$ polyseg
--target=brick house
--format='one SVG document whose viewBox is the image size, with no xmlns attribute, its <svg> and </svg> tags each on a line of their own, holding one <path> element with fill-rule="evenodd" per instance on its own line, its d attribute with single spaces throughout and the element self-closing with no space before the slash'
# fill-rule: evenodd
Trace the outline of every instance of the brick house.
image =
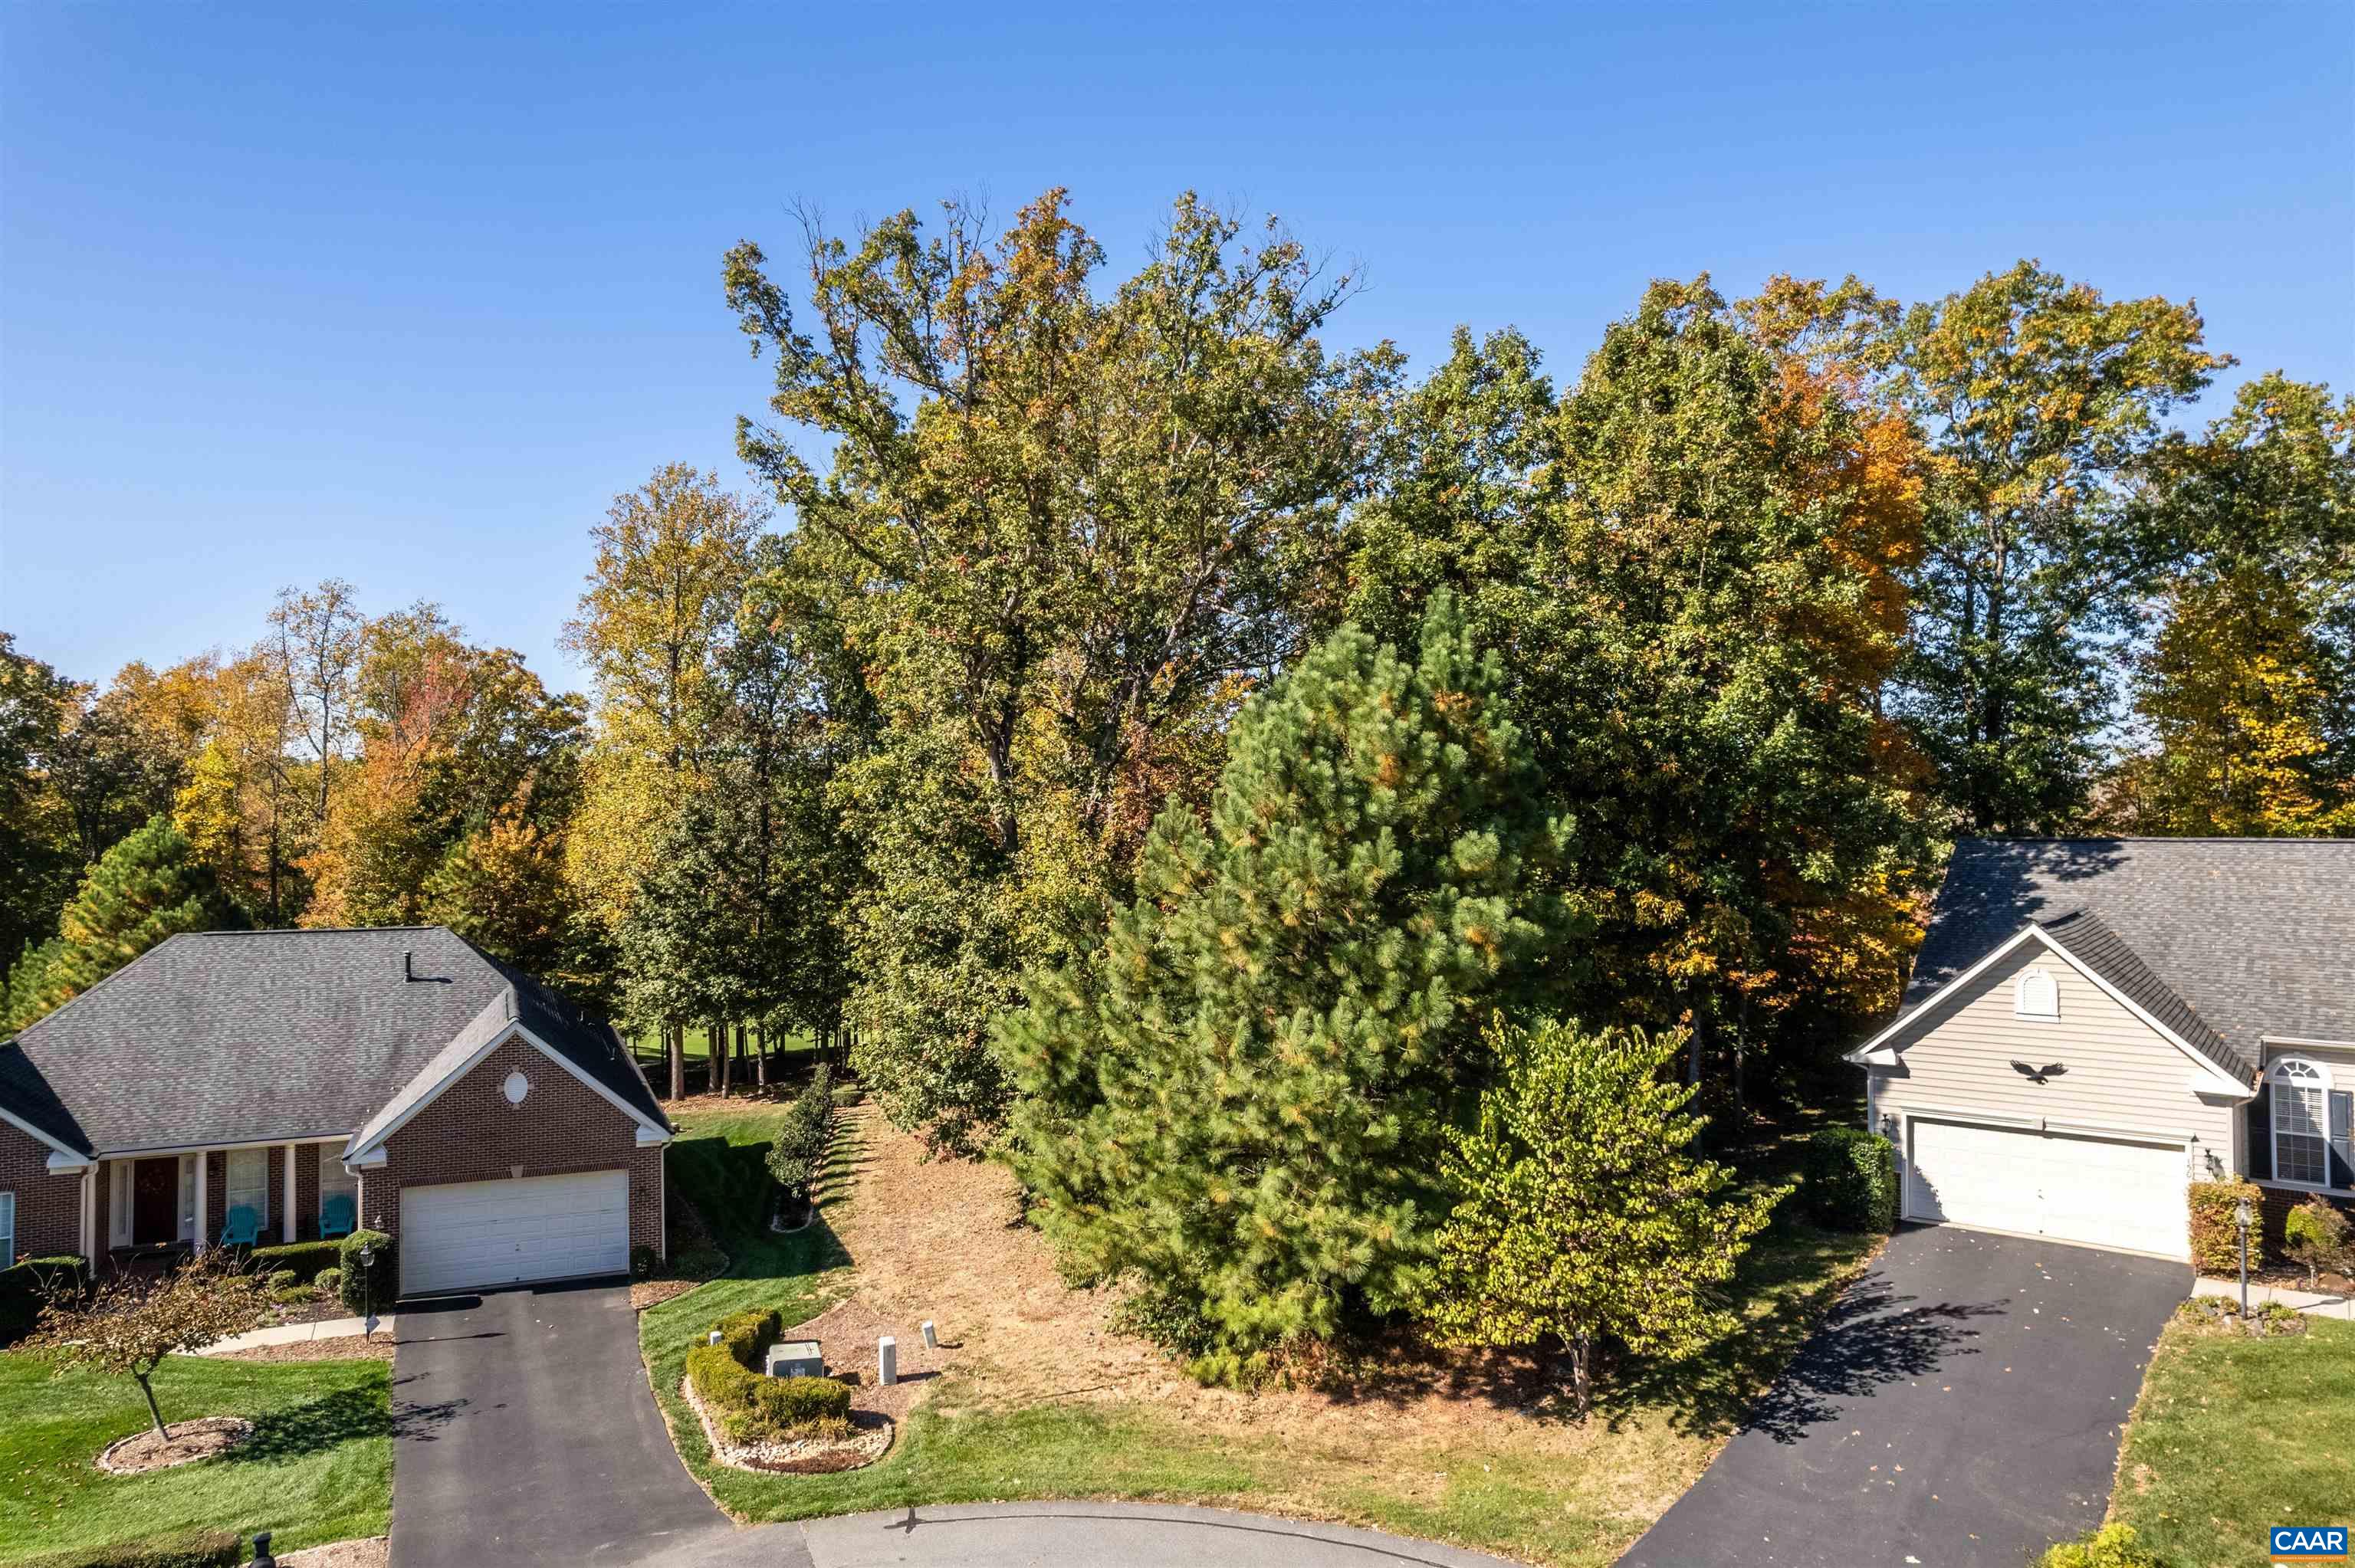
<svg viewBox="0 0 2355 1568">
<path fill-rule="evenodd" d="M 404 1295 L 623 1272 L 634 1245 L 664 1248 L 664 1156 L 673 1129 L 613 1028 L 586 1018 L 527 976 L 437 927 L 187 934 L 170 938 L 0 1047 L 0 1259 L 76 1254 L 102 1269 L 140 1255 L 216 1245 L 232 1214 L 257 1222 L 261 1243 L 311 1239 L 342 1215 L 397 1237 Z"/>
<path fill-rule="evenodd" d="M 2234 839 L 1962 840 L 1947 867 L 1902 1008 L 1891 1022 L 1848 1057 L 1867 1072 L 1868 1122 L 1897 1145 L 1902 1217 L 2178 1258 L 2189 1257 L 2187 1182 L 2232 1175 L 2259 1185 L 2267 1241 L 2278 1245 L 2288 1209 L 2312 1196 L 2355 1210 L 2355 840 Z"/>
</svg>

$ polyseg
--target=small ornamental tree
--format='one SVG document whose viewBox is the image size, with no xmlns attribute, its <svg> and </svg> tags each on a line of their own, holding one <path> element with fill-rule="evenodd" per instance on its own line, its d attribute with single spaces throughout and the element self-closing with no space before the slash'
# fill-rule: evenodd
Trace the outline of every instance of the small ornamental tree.
<svg viewBox="0 0 2355 1568">
<path fill-rule="evenodd" d="M 1464 1195 L 1442 1229 L 1423 1312 L 1443 1340 L 1465 1345 L 1526 1346 L 1559 1341 L 1567 1352 L 1573 1407 L 1582 1415 L 1592 1402 L 1594 1347 L 1608 1337 L 1640 1353 L 1674 1361 L 1696 1352 L 1733 1328 L 1737 1319 L 1711 1299 L 1789 1188 L 1735 1195 L 1732 1171 L 1688 1152 L 1706 1119 L 1687 1111 L 1696 1089 L 1665 1077 L 1684 1044 L 1679 1034 L 1627 1028 L 1588 1033 L 1573 1022 L 1546 1022 L 1526 1030 L 1497 1023 L 1490 1033 L 1502 1064 L 1501 1080 L 1482 1097 L 1476 1129 L 1450 1128 L 1444 1175 Z"/>
<path fill-rule="evenodd" d="M 1156 822 L 1139 861 L 1137 902 L 1115 917 L 1103 949 L 1089 961 L 1031 980 L 1029 1010 L 1002 1022 L 998 1044 L 1021 1089 L 1007 1153 L 1071 1277 L 1131 1286 L 1130 1320 L 1191 1359 L 1195 1375 L 1225 1382 L 1258 1376 L 1279 1344 L 1330 1337 L 1350 1321 L 1407 1310 L 1449 1195 L 1435 1181 L 1448 1107 L 1486 1071 L 1480 1018 L 1531 996 L 1561 921 L 1541 874 L 1559 844 L 1518 733 L 1503 716 L 1497 661 L 1480 655 L 1444 597 L 1426 618 L 1419 654 L 1402 654 L 1347 626 L 1318 647 L 1240 715 L 1207 829 L 1192 810 L 1173 803 Z"/>
<path fill-rule="evenodd" d="M 80 1368 L 133 1377 L 145 1398 L 157 1436 L 169 1438 L 150 1380 L 166 1355 L 195 1352 L 268 1322 L 272 1316 L 268 1292 L 261 1277 L 237 1268 L 222 1252 L 190 1258 L 160 1279 L 121 1274 L 101 1284 L 85 1303 L 53 1300 L 45 1306 L 33 1334 L 19 1347 L 53 1361 L 59 1372 Z"/>
</svg>

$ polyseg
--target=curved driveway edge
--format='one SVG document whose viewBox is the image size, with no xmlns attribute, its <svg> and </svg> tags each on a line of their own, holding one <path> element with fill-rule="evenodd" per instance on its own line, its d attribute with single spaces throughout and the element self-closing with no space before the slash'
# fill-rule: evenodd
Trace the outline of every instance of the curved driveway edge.
<svg viewBox="0 0 2355 1568">
<path fill-rule="evenodd" d="M 1196 1568 L 1209 1562 L 1226 1568 L 1497 1568 L 1508 1560 L 1360 1529 L 1199 1507 L 1082 1502 L 1028 1502 L 919 1507 L 747 1529 L 722 1539 L 698 1541 L 649 1561 L 646 1568 Z"/>
</svg>

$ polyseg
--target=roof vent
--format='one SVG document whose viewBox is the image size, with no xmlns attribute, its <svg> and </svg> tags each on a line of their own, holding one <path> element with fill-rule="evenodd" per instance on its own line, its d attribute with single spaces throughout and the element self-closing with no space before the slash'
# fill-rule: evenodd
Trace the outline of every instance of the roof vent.
<svg viewBox="0 0 2355 1568">
<path fill-rule="evenodd" d="M 417 979 L 413 970 L 413 950 L 404 950 L 404 981 L 414 982 Z"/>
</svg>

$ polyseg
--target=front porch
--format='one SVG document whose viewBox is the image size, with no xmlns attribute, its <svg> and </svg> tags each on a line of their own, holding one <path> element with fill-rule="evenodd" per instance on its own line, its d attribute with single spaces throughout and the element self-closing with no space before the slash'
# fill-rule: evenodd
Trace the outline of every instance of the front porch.
<svg viewBox="0 0 2355 1568">
<path fill-rule="evenodd" d="M 100 1158 L 88 1177 L 87 1255 L 94 1267 L 112 1271 L 168 1266 L 180 1257 L 228 1242 L 256 1245 L 289 1245 L 349 1230 L 358 1209 L 360 1178 L 344 1168 L 338 1156 L 349 1135 L 144 1151 Z"/>
</svg>

